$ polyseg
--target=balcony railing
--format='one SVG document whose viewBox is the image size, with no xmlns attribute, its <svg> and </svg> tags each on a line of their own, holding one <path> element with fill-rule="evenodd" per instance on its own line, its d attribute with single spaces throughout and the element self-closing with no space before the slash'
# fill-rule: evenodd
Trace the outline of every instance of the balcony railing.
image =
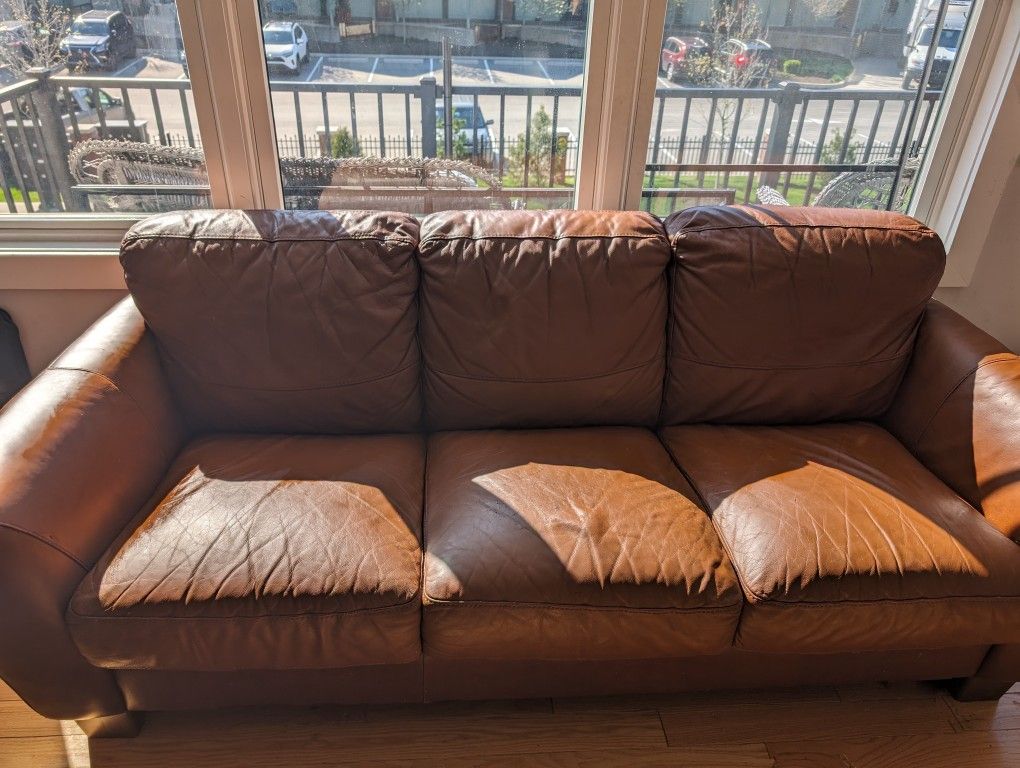
<svg viewBox="0 0 1020 768">
<path fill-rule="evenodd" d="M 942 93 L 925 93 L 911 145 L 903 137 L 917 95 L 904 90 L 811 90 L 788 83 L 785 87 L 752 89 L 664 87 L 657 90 L 643 194 L 645 207 L 662 213 L 684 198 L 715 190 L 721 200 L 753 201 L 758 184 L 769 184 L 796 202 L 808 202 L 833 174 L 860 171 L 897 173 L 905 152 L 916 154 L 929 131 Z M 498 205 L 569 205 L 577 169 L 578 141 L 575 130 L 582 92 L 580 87 L 454 84 L 445 90 L 431 77 L 414 84 L 362 84 L 274 81 L 272 85 L 280 155 L 314 159 L 344 152 L 379 157 L 460 157 L 490 170 L 503 184 L 489 196 Z M 0 186 L 8 212 L 87 210 L 98 195 L 152 196 L 164 187 L 169 201 L 185 187 L 200 197 L 208 195 L 206 184 L 139 183 L 84 184 L 70 176 L 67 159 L 70 148 L 87 139 L 124 139 L 166 147 L 201 149 L 188 80 L 128 77 L 57 76 L 33 78 L 0 89 Z M 492 125 L 450 126 L 436 120 L 453 104 L 473 107 L 493 116 Z M 84 94 L 90 108 L 83 113 L 59 105 L 81 104 Z M 345 130 L 350 140 L 334 148 L 337 130 Z M 547 117 L 540 126 L 535 119 L 540 108 Z"/>
</svg>

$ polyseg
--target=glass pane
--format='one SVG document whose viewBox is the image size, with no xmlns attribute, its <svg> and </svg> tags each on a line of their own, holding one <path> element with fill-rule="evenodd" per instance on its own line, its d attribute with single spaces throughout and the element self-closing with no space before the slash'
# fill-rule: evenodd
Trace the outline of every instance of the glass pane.
<svg viewBox="0 0 1020 768">
<path fill-rule="evenodd" d="M 942 98 L 970 19 L 972 2 L 961 0 L 669 0 L 644 185 L 643 207 L 661 215 L 692 205 L 729 202 L 906 209 L 913 193 L 913 182 L 931 139 Z M 931 46 L 940 16 L 942 20 L 938 46 Z M 922 91 L 921 79 L 928 71 L 927 87 Z"/>
<path fill-rule="evenodd" d="M 295 1 L 261 0 L 263 34 L 286 204 L 290 208 L 399 210 L 418 214 L 447 209 L 571 207 L 575 182 L 588 9 L 582 0 L 363 0 Z M 308 35 L 305 40 L 294 34 L 300 25 Z"/>
<path fill-rule="evenodd" d="M 115 212 L 131 214 L 209 206 L 208 182 L 174 0 L 119 0 L 105 3 L 76 0 L 0 0 L 0 210 L 4 213 L 62 212 Z"/>
</svg>

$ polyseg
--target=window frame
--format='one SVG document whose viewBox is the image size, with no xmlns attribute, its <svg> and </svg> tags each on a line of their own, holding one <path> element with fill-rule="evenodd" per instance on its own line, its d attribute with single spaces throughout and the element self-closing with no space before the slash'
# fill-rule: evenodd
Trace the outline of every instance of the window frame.
<svg viewBox="0 0 1020 768">
<path fill-rule="evenodd" d="M 980 0 L 972 11 L 971 26 L 950 81 L 942 110 L 934 128 L 933 141 L 919 174 L 916 192 L 908 212 L 931 226 L 943 239 L 947 252 L 947 267 L 939 287 L 956 288 L 969 286 L 989 234 L 994 216 L 1016 162 L 1015 118 L 1005 106 L 1010 93 L 1020 89 L 1020 4 Z"/>
<path fill-rule="evenodd" d="M 1013 169 L 1012 131 L 1003 110 L 1011 88 L 1020 87 L 1020 4 L 975 0 L 970 30 L 954 71 L 910 211 L 933 226 L 945 239 L 950 256 L 943 287 L 969 285 L 996 208 L 988 203 L 1001 195 Z M 283 208 L 283 197 L 269 83 L 265 62 L 258 0 L 176 0 L 183 42 L 187 53 L 198 127 L 205 147 L 213 208 Z M 666 16 L 666 0 L 590 0 L 574 207 L 638 209 Z M 44 258 L 46 253 L 71 265 L 61 283 L 95 286 L 93 279 L 76 275 L 98 254 L 115 255 L 119 241 L 131 224 L 143 217 L 112 214 L 32 214 L 0 215 L 0 257 Z M 23 265 L 11 272 L 0 258 L 0 287 L 15 287 L 25 279 Z"/>
</svg>

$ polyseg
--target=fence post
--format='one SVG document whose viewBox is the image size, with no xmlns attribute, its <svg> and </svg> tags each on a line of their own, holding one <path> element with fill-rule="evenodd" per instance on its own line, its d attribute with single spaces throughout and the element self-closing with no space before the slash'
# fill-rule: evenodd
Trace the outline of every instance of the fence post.
<svg viewBox="0 0 1020 768">
<path fill-rule="evenodd" d="M 423 157 L 437 157 L 436 123 L 437 82 L 435 78 L 429 77 L 420 80 L 421 125 L 422 133 L 422 151 Z"/>
<path fill-rule="evenodd" d="M 56 88 L 50 79 L 54 70 L 44 67 L 33 67 L 26 70 L 26 75 L 35 79 L 39 87 L 30 95 L 38 117 L 37 134 L 44 157 L 51 174 L 51 183 L 56 196 L 46 194 L 47 190 L 38 190 L 48 210 L 86 211 L 85 197 L 73 190 L 74 183 L 68 167 L 70 148 L 56 96 Z M 29 156 L 30 163 L 35 161 Z"/>
<path fill-rule="evenodd" d="M 765 162 L 771 164 L 784 164 L 788 146 L 795 108 L 800 101 L 800 87 L 797 83 L 787 82 L 776 100 L 776 108 L 771 125 L 766 153 Z M 766 172 L 761 178 L 760 183 L 770 186 L 774 186 L 778 183 L 779 172 Z"/>
</svg>

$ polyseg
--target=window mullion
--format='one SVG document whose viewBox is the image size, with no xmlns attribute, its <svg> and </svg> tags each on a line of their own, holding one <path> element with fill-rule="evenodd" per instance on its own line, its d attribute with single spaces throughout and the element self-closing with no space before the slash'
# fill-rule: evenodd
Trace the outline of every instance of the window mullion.
<svg viewBox="0 0 1020 768">
<path fill-rule="evenodd" d="M 969 23 L 973 26 L 946 98 L 946 106 L 933 133 L 933 142 L 920 173 L 911 213 L 930 225 L 943 237 L 948 253 L 948 263 L 942 287 L 961 287 L 969 285 L 998 204 L 1007 185 L 1015 156 L 1015 119 L 1009 109 L 1004 109 L 1010 92 L 1020 81 L 1020 9 L 1012 4 L 982 3 Z"/>
<path fill-rule="evenodd" d="M 256 0 L 229 0 L 225 2 L 205 2 L 201 0 L 177 0 L 183 39 L 189 62 L 192 88 L 210 183 L 212 206 L 232 208 L 278 208 L 284 206 L 269 91 L 264 62 L 260 24 Z"/>
<path fill-rule="evenodd" d="M 585 78 L 577 186 L 575 202 L 578 208 L 605 209 L 635 209 L 639 207 L 657 79 L 657 65 L 665 22 L 666 0 L 592 0 L 587 50 L 588 62 Z"/>
</svg>

